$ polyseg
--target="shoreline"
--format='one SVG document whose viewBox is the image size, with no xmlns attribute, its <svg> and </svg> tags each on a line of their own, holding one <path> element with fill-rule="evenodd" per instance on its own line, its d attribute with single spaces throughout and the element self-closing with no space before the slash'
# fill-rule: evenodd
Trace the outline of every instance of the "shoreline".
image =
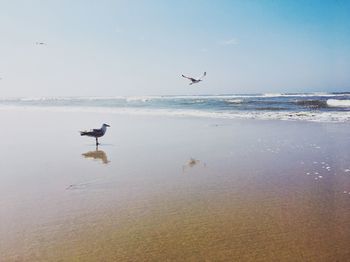
<svg viewBox="0 0 350 262">
<path fill-rule="evenodd" d="M 208 111 L 176 109 L 148 109 L 126 108 L 95 107 L 55 106 L 32 106 L 4 105 L 0 107 L 0 111 L 11 112 L 15 111 L 20 112 L 38 112 L 42 111 L 56 113 L 82 113 L 105 114 L 110 115 L 110 114 L 122 116 L 157 117 L 193 118 L 197 118 L 223 120 L 247 120 L 270 121 L 304 122 L 325 123 L 350 123 L 350 111 L 338 112 L 317 112 L 313 111 L 309 112 L 299 111 L 291 111 L 271 112 L 267 111 L 243 113 L 239 111 L 235 112 L 220 113 L 212 111 Z"/>
</svg>

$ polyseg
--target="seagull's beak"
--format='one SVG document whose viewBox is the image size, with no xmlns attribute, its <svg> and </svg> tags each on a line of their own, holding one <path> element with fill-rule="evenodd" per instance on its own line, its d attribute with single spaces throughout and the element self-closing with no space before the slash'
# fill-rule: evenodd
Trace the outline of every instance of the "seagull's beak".
<svg viewBox="0 0 350 262">
<path fill-rule="evenodd" d="M 110 125 L 106 124 L 107 127 L 110 127 Z"/>
</svg>

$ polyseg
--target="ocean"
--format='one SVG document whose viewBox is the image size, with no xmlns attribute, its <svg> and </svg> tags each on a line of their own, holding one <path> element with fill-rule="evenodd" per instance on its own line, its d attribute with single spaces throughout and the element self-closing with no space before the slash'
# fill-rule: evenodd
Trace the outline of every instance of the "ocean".
<svg viewBox="0 0 350 262">
<path fill-rule="evenodd" d="M 40 110 L 67 111 L 70 112 L 87 112 L 146 115 L 151 115 L 201 117 L 235 119 L 252 119 L 275 120 L 330 122 L 350 122 L 350 92 L 345 92 L 341 93 L 289 93 L 243 94 L 171 96 L 126 96 L 104 97 L 36 97 L 0 98 L 0 110 L 13 109 Z"/>
</svg>

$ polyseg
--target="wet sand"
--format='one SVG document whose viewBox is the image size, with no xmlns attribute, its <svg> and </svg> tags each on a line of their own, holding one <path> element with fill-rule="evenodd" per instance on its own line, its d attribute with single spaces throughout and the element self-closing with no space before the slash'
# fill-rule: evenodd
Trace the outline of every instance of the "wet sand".
<svg viewBox="0 0 350 262">
<path fill-rule="evenodd" d="M 0 261 L 250 261 L 350 261 L 350 147 L 349 124 L 332 124 L 304 122 L 237 120 L 223 120 L 199 118 L 176 118 L 57 112 L 0 110 L 2 142 L 0 157 Z M 104 122 L 112 126 L 101 140 L 102 145 L 95 151 L 94 140 L 79 136 L 78 130 L 100 126 Z"/>
</svg>

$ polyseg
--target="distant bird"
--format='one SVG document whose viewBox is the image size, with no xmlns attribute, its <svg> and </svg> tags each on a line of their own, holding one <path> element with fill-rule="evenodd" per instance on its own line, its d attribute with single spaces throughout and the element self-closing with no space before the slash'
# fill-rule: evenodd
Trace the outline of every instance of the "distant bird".
<svg viewBox="0 0 350 262">
<path fill-rule="evenodd" d="M 188 85 L 196 84 L 194 83 L 200 83 L 198 82 L 202 81 L 202 79 L 206 76 L 206 72 L 204 72 L 204 73 L 201 77 L 197 79 L 185 76 L 186 75 L 183 75 L 181 76 L 188 79 L 192 82 Z"/>
<path fill-rule="evenodd" d="M 100 145 L 99 144 L 98 139 L 98 137 L 102 137 L 106 133 L 107 127 L 111 127 L 107 124 L 103 124 L 101 128 L 99 129 L 93 129 L 89 131 L 80 131 L 81 136 L 84 136 L 95 137 L 96 141 L 96 146 Z"/>
<path fill-rule="evenodd" d="M 45 45 L 45 43 L 43 42 L 36 42 L 36 45 Z"/>
</svg>

